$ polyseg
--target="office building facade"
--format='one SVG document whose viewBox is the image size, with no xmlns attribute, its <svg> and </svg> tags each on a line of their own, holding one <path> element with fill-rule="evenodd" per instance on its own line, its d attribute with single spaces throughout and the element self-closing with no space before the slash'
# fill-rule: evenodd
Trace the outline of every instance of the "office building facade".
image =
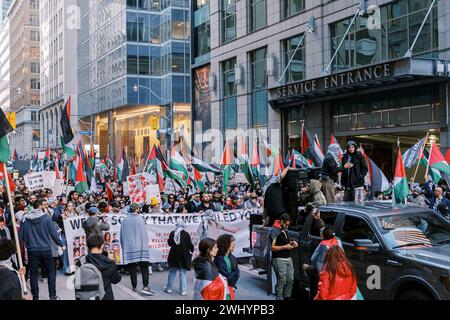
<svg viewBox="0 0 450 320">
<path fill-rule="evenodd" d="M 190 111 L 190 35 L 189 2 L 185 0 L 166 1 L 150 0 L 126 0 L 120 1 L 101 0 L 97 1 L 79 1 L 81 12 L 81 23 L 78 38 L 78 58 L 79 112 L 83 122 L 90 124 L 94 134 L 93 141 L 100 146 L 100 155 L 117 158 L 124 149 L 129 157 L 134 158 L 137 163 L 145 161 L 152 145 L 160 143 L 157 132 L 162 126 L 182 130 L 189 140 L 191 128 Z M 173 103 L 173 126 L 165 122 L 171 113 Z"/>
<path fill-rule="evenodd" d="M 342 144 L 352 138 L 363 144 L 365 149 L 386 172 L 391 172 L 395 162 L 396 142 L 400 139 L 402 148 L 409 147 L 429 133 L 430 138 L 445 148 L 450 145 L 448 125 L 448 92 L 450 45 L 450 6 L 446 0 L 436 0 L 432 7 L 432 0 L 364 1 L 257 0 L 239 1 L 227 0 L 208 3 L 208 13 L 201 12 L 205 6 L 200 0 L 193 7 L 193 37 L 202 30 L 208 30 L 203 37 L 197 36 L 193 52 L 193 84 L 199 84 L 194 90 L 193 111 L 194 131 L 194 145 L 203 150 L 203 154 L 217 159 L 223 150 L 219 147 L 211 148 L 210 134 L 203 134 L 210 129 L 220 128 L 223 142 L 248 131 L 247 144 L 266 142 L 280 146 L 285 155 L 290 148 L 301 149 L 302 126 L 306 127 L 312 135 L 317 134 L 319 143 L 326 149 L 333 133 Z M 411 55 L 406 54 L 415 41 Z"/>
</svg>

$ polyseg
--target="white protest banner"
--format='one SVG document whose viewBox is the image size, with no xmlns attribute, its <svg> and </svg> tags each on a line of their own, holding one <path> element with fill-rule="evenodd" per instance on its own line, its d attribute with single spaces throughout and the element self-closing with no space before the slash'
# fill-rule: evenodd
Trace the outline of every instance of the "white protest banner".
<svg viewBox="0 0 450 320">
<path fill-rule="evenodd" d="M 130 176 L 127 177 L 128 186 L 129 190 L 129 194 L 131 203 L 133 203 L 142 204 L 146 202 L 147 196 L 146 191 L 147 193 L 147 188 L 148 184 L 147 177 L 148 174 L 144 173 L 141 173 L 136 175 Z"/>
<path fill-rule="evenodd" d="M 42 172 L 43 176 L 43 180 L 44 188 L 52 189 L 54 186 L 56 179 L 56 173 L 53 171 L 44 171 Z"/>
<path fill-rule="evenodd" d="M 29 191 L 34 191 L 39 190 L 44 188 L 44 178 L 42 172 L 36 172 L 38 173 L 34 173 L 28 174 L 24 176 L 24 180 L 25 184 Z"/>
<path fill-rule="evenodd" d="M 53 195 L 55 196 L 59 196 L 64 193 L 65 181 L 62 179 L 56 179 L 54 185 L 53 189 L 52 187 Z"/>
<path fill-rule="evenodd" d="M 147 186 L 146 195 L 147 195 L 146 200 L 147 203 L 151 203 L 151 201 L 152 197 L 156 197 L 158 199 L 158 203 L 162 204 L 161 203 L 161 196 L 159 186 L 160 185 L 154 184 Z"/>
<path fill-rule="evenodd" d="M 212 212 L 208 215 L 190 214 L 177 214 L 161 215 L 147 214 L 143 215 L 146 222 L 146 227 L 149 239 L 150 263 L 166 262 L 167 260 L 170 248 L 167 243 L 170 233 L 175 230 L 177 219 L 183 220 L 186 224 L 186 230 L 190 235 L 193 243 L 196 249 L 194 256 L 198 254 L 198 244 L 200 240 L 208 237 L 216 239 L 223 234 L 232 234 L 236 240 L 234 255 L 239 258 L 252 256 L 243 249 L 249 248 L 251 243 L 249 226 L 250 224 L 250 215 L 254 213 L 262 213 L 261 209 L 243 209 L 238 210 L 219 212 Z M 86 217 L 72 217 L 64 221 L 65 230 L 67 242 L 67 248 L 69 255 L 69 263 L 72 267 L 80 257 L 86 254 L 85 234 L 81 224 Z M 122 247 L 120 241 L 120 231 L 121 221 L 127 216 L 114 214 L 116 215 L 107 215 L 107 220 L 110 226 L 110 230 L 104 233 L 105 245 L 109 250 L 113 250 L 118 264 L 123 263 Z"/>
</svg>

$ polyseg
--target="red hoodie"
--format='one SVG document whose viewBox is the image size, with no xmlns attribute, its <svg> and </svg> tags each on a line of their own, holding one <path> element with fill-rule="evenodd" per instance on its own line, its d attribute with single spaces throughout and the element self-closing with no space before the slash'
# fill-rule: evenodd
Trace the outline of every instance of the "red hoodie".
<svg viewBox="0 0 450 320">
<path fill-rule="evenodd" d="M 331 275 L 327 272 L 323 270 L 320 274 L 320 278 L 318 288 L 318 293 L 314 300 L 350 300 L 356 295 L 357 289 L 356 279 L 352 277 L 351 271 L 346 263 L 341 263 L 338 267 L 336 276 L 333 286 L 331 283 Z"/>
</svg>

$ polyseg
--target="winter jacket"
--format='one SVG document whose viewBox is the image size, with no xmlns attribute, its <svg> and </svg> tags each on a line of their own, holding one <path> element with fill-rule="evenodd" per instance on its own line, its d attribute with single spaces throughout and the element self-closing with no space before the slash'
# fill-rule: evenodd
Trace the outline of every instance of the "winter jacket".
<svg viewBox="0 0 450 320">
<path fill-rule="evenodd" d="M 122 246 L 124 264 L 127 264 L 139 262 L 150 262 L 149 244 L 149 240 L 146 228 L 146 224 L 144 218 L 138 214 L 129 213 L 122 222 L 121 226 L 120 239 Z"/>
<path fill-rule="evenodd" d="M 95 254 L 89 253 L 86 257 L 86 263 L 90 263 L 98 268 L 102 275 L 104 285 L 105 295 L 103 300 L 114 300 L 114 296 L 112 288 L 112 284 L 118 284 L 121 280 L 121 276 L 117 269 L 116 263 L 112 260 L 102 254 Z"/>
<path fill-rule="evenodd" d="M 346 188 L 358 188 L 364 186 L 365 178 L 368 172 L 368 170 L 366 162 L 362 155 L 359 151 L 355 151 L 351 156 L 348 151 L 344 153 L 342 160 L 342 164 L 345 164 L 349 162 L 353 164 L 353 167 L 349 169 L 344 168 L 341 180 L 342 185 Z"/>
<path fill-rule="evenodd" d="M 317 207 L 322 206 L 326 204 L 326 199 L 324 195 L 321 190 L 322 186 L 321 181 L 312 179 L 308 185 L 309 189 L 309 193 L 303 194 L 301 194 L 300 199 L 301 203 L 305 203 L 305 204 L 309 202 L 315 207 Z"/>
<path fill-rule="evenodd" d="M 59 228 L 62 230 L 62 234 L 65 235 L 64 224 L 63 216 L 64 212 L 64 206 L 60 205 L 59 205 L 54 209 L 54 213 L 52 217 L 53 221 L 57 223 Z"/>
<path fill-rule="evenodd" d="M 332 285 L 331 280 L 331 276 L 328 272 L 324 271 L 320 273 L 320 276 L 318 288 L 318 293 L 314 300 L 349 300 L 356 299 L 357 287 L 356 278 L 352 275 L 351 270 L 346 263 L 342 263 L 338 266 L 334 282 Z"/>
<path fill-rule="evenodd" d="M 228 284 L 226 278 L 220 275 L 214 264 L 207 259 L 199 255 L 193 262 L 195 273 L 194 296 L 194 300 L 225 300 L 229 291 Z M 234 299 L 234 296 L 231 298 Z"/>
<path fill-rule="evenodd" d="M 323 240 L 316 249 L 313 254 L 311 258 L 311 264 L 314 269 L 319 273 L 321 272 L 323 267 L 328 249 L 334 246 L 338 246 L 342 247 L 342 244 L 340 240 L 336 237 L 333 238 L 329 240 Z"/>
<path fill-rule="evenodd" d="M 437 199 L 436 198 L 435 194 L 434 196 L 434 191 L 432 187 L 431 182 L 427 181 L 424 185 L 425 194 L 427 195 L 429 202 L 429 208 L 432 209 L 433 209 Z M 444 196 L 443 197 L 440 202 L 445 204 L 449 209 L 447 213 L 448 216 L 450 213 L 450 200 Z M 435 211 L 440 214 L 437 209 Z"/>
<path fill-rule="evenodd" d="M 190 236 L 187 232 L 183 230 L 180 235 L 180 243 L 181 244 L 177 245 L 174 240 L 174 231 L 172 231 L 170 235 L 168 240 L 168 244 L 170 248 L 168 259 L 168 263 L 170 268 L 180 268 L 184 269 L 191 270 L 192 266 L 192 254 L 194 251 L 194 246 Z"/>
<path fill-rule="evenodd" d="M 0 266 L 0 301 L 22 300 L 22 288 L 18 273 L 4 266 Z"/>
<path fill-rule="evenodd" d="M 90 217 L 86 219 L 83 223 L 83 229 L 84 229 L 86 233 L 86 237 L 87 237 L 92 234 L 96 234 L 103 235 L 103 231 L 107 231 L 110 229 L 110 225 L 107 221 L 99 220 L 100 218 L 97 216 L 90 216 Z"/>
<path fill-rule="evenodd" d="M 344 169 L 343 167 L 338 165 L 335 160 L 333 156 L 331 154 L 327 154 L 324 160 L 322 168 L 320 172 L 320 176 L 325 177 L 326 180 L 326 177 L 333 179 L 334 182 L 337 182 L 338 178 L 338 173 L 343 171 Z"/>
<path fill-rule="evenodd" d="M 57 245 L 61 247 L 64 245 L 61 240 L 50 216 L 38 209 L 34 209 L 25 216 L 25 220 L 20 227 L 19 236 L 20 240 L 24 242 L 28 251 L 52 251 L 52 241 L 54 241 Z"/>
<path fill-rule="evenodd" d="M 237 281 L 238 281 L 240 276 L 240 272 L 238 264 L 236 257 L 231 254 L 228 257 L 230 261 L 231 267 L 231 271 L 228 270 L 226 262 L 224 256 L 217 256 L 214 261 L 214 263 L 216 266 L 220 274 L 224 276 L 227 280 L 230 287 L 236 288 Z"/>
</svg>

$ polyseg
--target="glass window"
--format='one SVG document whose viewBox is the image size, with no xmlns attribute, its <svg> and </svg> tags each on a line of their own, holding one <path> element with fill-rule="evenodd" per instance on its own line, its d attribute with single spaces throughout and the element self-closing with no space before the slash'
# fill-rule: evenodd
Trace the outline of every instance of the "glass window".
<svg viewBox="0 0 450 320">
<path fill-rule="evenodd" d="M 185 90 L 184 91 L 185 83 L 185 77 L 183 76 L 173 76 L 173 91 L 172 89 L 173 95 L 173 100 L 177 102 L 185 102 L 185 94 L 184 96 Z"/>
<path fill-rule="evenodd" d="M 298 13 L 304 9 L 304 0 L 283 0 L 283 4 L 284 8 L 283 17 L 286 18 L 296 14 L 297 13 Z"/>
<path fill-rule="evenodd" d="M 150 0 L 138 0 L 138 7 L 139 9 L 150 10 Z"/>
<path fill-rule="evenodd" d="M 160 15 L 152 14 L 150 17 L 150 31 L 151 35 L 150 36 L 152 45 L 153 44 L 158 44 L 161 42 L 160 33 Z"/>
<path fill-rule="evenodd" d="M 222 42 L 227 42 L 235 39 L 236 35 L 236 4 L 235 0 L 222 0 Z"/>
<path fill-rule="evenodd" d="M 201 56 L 210 52 L 210 23 L 208 20 L 207 22 L 202 24 L 197 27 L 194 28 L 194 35 L 195 39 L 194 44 L 194 53 L 196 57 L 197 57 Z"/>
<path fill-rule="evenodd" d="M 370 240 L 374 243 L 378 243 L 377 239 L 373 231 L 366 221 L 358 217 L 346 215 L 341 237 L 342 242 L 348 243 L 350 244 L 354 244 L 354 240 Z"/>
<path fill-rule="evenodd" d="M 189 25 L 187 17 L 187 11 L 181 10 L 177 10 L 173 9 L 172 12 L 171 33 L 172 39 L 189 39 Z"/>
<path fill-rule="evenodd" d="M 287 83 L 301 80 L 305 78 L 305 47 L 303 43 L 298 47 L 300 41 L 303 35 L 297 36 L 283 41 L 284 55 L 284 61 L 283 72 L 293 55 L 295 52 L 295 54 L 286 72 L 284 81 Z"/>
<path fill-rule="evenodd" d="M 185 59 L 184 55 L 185 53 L 184 44 L 182 43 L 173 43 L 172 46 L 172 72 L 179 73 L 183 73 L 188 72 L 187 69 L 189 65 L 185 66 Z"/>
<path fill-rule="evenodd" d="M 267 124 L 268 118 L 268 114 L 267 89 L 266 91 L 267 83 L 267 74 L 266 70 L 267 64 L 266 62 L 267 50 L 266 48 L 262 48 L 254 51 L 250 53 L 251 68 L 252 80 L 252 119 L 253 125 L 263 125 Z"/>
<path fill-rule="evenodd" d="M 127 0 L 127 7 L 130 8 L 136 8 L 137 6 L 137 0 Z"/>
<path fill-rule="evenodd" d="M 150 33 L 149 16 L 144 14 L 140 14 L 138 17 L 137 23 L 138 29 L 138 41 L 141 42 L 149 43 L 150 41 Z"/>
<path fill-rule="evenodd" d="M 223 95 L 224 99 L 223 104 L 223 113 L 224 125 L 225 129 L 235 129 L 237 126 L 237 99 L 236 95 L 235 72 L 236 58 L 233 58 L 226 61 L 222 62 L 222 69 Z"/>
<path fill-rule="evenodd" d="M 139 85 L 138 78 L 131 78 L 131 77 L 127 79 L 128 83 L 128 91 L 127 89 L 128 97 L 128 104 L 132 104 L 137 105 L 138 103 L 138 96 L 139 92 L 143 89 L 139 88 L 136 92 L 135 87 L 138 83 Z"/>
<path fill-rule="evenodd" d="M 138 40 L 138 16 L 136 13 L 128 12 L 127 15 L 127 41 L 132 41 L 137 42 Z"/>
<path fill-rule="evenodd" d="M 266 4 L 266 0 L 249 0 L 249 31 L 251 32 L 259 29 L 265 26 L 266 26 L 267 21 Z"/>
<path fill-rule="evenodd" d="M 129 45 L 127 48 L 127 73 L 130 74 L 138 74 L 138 50 L 137 46 L 133 45 Z"/>
<path fill-rule="evenodd" d="M 431 0 L 399 0 L 381 7 L 381 29 L 367 27 L 367 17 L 357 16 L 354 27 L 352 26 L 333 63 L 333 73 L 351 68 L 378 63 L 385 60 L 403 57 L 413 42 L 427 13 Z M 438 50 L 438 22 L 436 5 L 433 9 L 420 34 L 413 50 L 413 55 L 428 58 L 436 58 Z M 352 19 L 345 19 L 330 25 L 332 49 L 336 50 Z"/>
<path fill-rule="evenodd" d="M 155 76 L 160 76 L 161 74 L 161 51 L 160 47 L 153 47 L 152 45 L 151 50 L 151 74 Z"/>
<path fill-rule="evenodd" d="M 150 73 L 150 47 L 146 46 L 139 46 L 139 74 L 142 75 L 149 75 Z"/>
</svg>

